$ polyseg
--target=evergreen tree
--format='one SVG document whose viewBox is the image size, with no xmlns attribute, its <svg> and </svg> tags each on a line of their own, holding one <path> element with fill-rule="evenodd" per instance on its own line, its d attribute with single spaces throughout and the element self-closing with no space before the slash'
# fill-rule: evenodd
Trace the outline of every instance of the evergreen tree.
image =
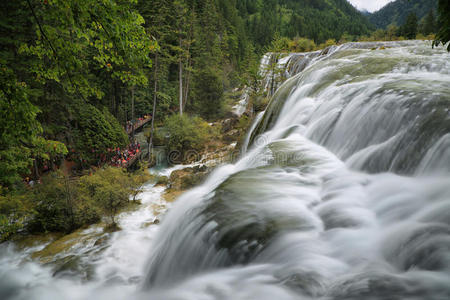
<svg viewBox="0 0 450 300">
<path fill-rule="evenodd" d="M 415 13 L 410 13 L 412 14 L 409 14 L 405 23 L 402 27 L 402 34 L 409 39 L 415 39 L 418 29 L 418 21 L 417 17 Z"/>
<path fill-rule="evenodd" d="M 422 33 L 427 36 L 428 35 L 436 32 L 436 25 L 434 13 L 433 8 L 427 15 L 424 20 L 423 28 Z"/>
<path fill-rule="evenodd" d="M 447 0 L 439 0 L 438 15 L 438 25 L 439 29 L 434 42 L 433 43 L 433 47 L 438 46 L 442 43 L 444 45 L 450 41 L 450 2 Z M 450 53 L 450 42 L 447 47 L 447 49 Z"/>
<path fill-rule="evenodd" d="M 27 0 L 3 1 L 0 6 L 0 33 L 0 64 L 2 69 L 0 101 L 0 111 L 2 119 L 2 139 L 0 147 L 0 184 L 8 187 L 30 171 L 32 165 L 37 174 L 38 164 L 46 160 L 52 161 L 55 156 L 67 153 L 66 146 L 51 140 L 56 139 L 71 146 L 83 145 L 83 149 L 76 149 L 84 156 L 92 151 L 94 143 L 90 145 L 88 131 L 76 134 L 85 123 L 80 112 L 90 112 L 96 114 L 91 123 L 84 126 L 102 137 L 95 140 L 102 147 L 123 145 L 127 137 L 115 118 L 102 107 L 107 106 L 113 113 L 118 113 L 120 98 L 125 94 L 127 86 L 146 85 L 147 79 L 144 70 L 150 66 L 149 52 L 153 46 L 142 26 L 143 19 L 133 8 L 135 0 L 99 2 L 95 0 L 78 1 L 74 0 L 57 0 L 49 1 Z"/>
</svg>

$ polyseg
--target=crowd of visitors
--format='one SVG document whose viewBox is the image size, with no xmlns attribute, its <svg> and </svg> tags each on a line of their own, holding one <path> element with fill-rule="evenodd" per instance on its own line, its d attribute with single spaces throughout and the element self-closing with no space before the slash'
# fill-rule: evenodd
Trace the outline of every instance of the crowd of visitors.
<svg viewBox="0 0 450 300">
<path fill-rule="evenodd" d="M 129 145 L 126 149 L 122 149 L 118 148 L 114 149 L 108 149 L 108 152 L 113 154 L 112 155 L 110 162 L 111 166 L 122 167 L 127 166 L 128 162 L 134 158 L 135 156 L 139 154 L 140 150 L 140 144 L 137 142 L 133 142 L 133 143 Z"/>
<path fill-rule="evenodd" d="M 73 165 L 70 166 L 71 170 L 81 170 L 89 168 L 93 166 L 99 167 L 106 164 L 117 167 L 128 167 L 129 163 L 138 155 L 140 154 L 141 148 L 141 144 L 134 139 L 131 144 L 124 149 L 120 148 L 109 148 L 105 150 L 95 149 L 91 149 L 92 153 L 92 159 L 89 161 L 74 149 L 75 148 L 69 149 L 68 155 L 64 157 L 60 156 L 53 157 L 49 160 L 40 160 L 35 162 L 33 172 L 35 173 L 34 178 L 24 177 L 23 181 L 27 186 L 32 187 L 37 183 L 40 183 L 40 176 L 50 171 L 59 169 L 60 165 L 63 161 L 68 162 L 73 162 Z M 134 124 L 134 129 L 138 128 L 150 120 L 151 120 L 151 115 L 145 115 L 138 118 Z M 126 124 L 126 130 L 129 134 L 133 129 L 133 123 L 129 121 Z"/>
</svg>

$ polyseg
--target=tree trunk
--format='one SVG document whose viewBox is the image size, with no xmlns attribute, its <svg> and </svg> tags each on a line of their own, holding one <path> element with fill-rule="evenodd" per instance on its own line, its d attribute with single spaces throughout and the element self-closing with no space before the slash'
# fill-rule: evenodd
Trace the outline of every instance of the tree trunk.
<svg viewBox="0 0 450 300">
<path fill-rule="evenodd" d="M 182 58 L 182 54 L 180 54 L 179 63 L 179 103 L 180 115 L 183 115 L 183 71 Z M 179 43 L 180 49 L 182 46 L 182 41 L 181 36 L 180 34 Z"/>
<path fill-rule="evenodd" d="M 179 67 L 179 105 L 180 115 L 183 115 L 183 87 L 182 76 L 183 68 L 182 63 L 180 58 Z"/>
<path fill-rule="evenodd" d="M 189 57 L 187 73 L 185 80 L 185 86 L 183 104 L 183 110 L 184 110 L 187 103 L 188 95 L 190 80 L 191 71 L 190 70 L 192 62 L 192 61 Z"/>
<path fill-rule="evenodd" d="M 158 58 L 158 53 L 155 53 L 155 57 L 154 76 L 154 94 L 152 116 L 151 125 L 150 140 L 148 146 L 149 163 L 150 161 L 151 163 L 153 146 L 154 124 L 155 116 L 156 112 L 157 96 L 157 78 Z"/>
<path fill-rule="evenodd" d="M 68 176 L 65 176 L 64 179 L 65 188 L 66 198 L 66 204 L 68 208 L 68 212 L 70 220 L 70 229 L 73 229 L 75 226 L 75 220 L 73 202 L 72 196 L 71 185 L 70 180 Z"/>
<path fill-rule="evenodd" d="M 183 109 L 184 111 L 188 100 L 188 96 L 190 80 L 191 73 L 192 61 L 190 53 L 190 48 L 192 41 L 192 23 L 190 27 L 188 46 L 187 49 L 187 57 L 188 61 L 187 65 L 187 69 L 186 71 L 187 73 L 185 77 L 185 87 L 183 103 Z"/>
<path fill-rule="evenodd" d="M 183 102 L 183 110 L 185 110 L 185 105 L 186 107 L 188 97 L 188 93 L 190 78 L 190 72 L 187 76 L 187 77 L 185 85 L 185 90 Z"/>
<path fill-rule="evenodd" d="M 39 172 L 37 163 L 37 159 L 38 158 L 34 157 L 33 162 L 35 174 L 35 180 L 38 180 L 39 176 Z"/>
</svg>

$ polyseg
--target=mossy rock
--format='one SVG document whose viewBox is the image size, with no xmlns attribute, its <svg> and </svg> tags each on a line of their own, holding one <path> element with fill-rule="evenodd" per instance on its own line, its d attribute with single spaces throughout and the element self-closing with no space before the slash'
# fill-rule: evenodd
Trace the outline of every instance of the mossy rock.
<svg viewBox="0 0 450 300">
<path fill-rule="evenodd" d="M 101 235 L 101 233 L 96 233 L 94 236 L 90 235 L 84 235 L 82 230 L 78 230 L 70 234 L 63 236 L 60 238 L 55 240 L 49 244 L 43 249 L 34 253 L 30 256 L 34 259 L 38 259 L 41 263 L 48 263 L 53 261 L 54 257 L 65 253 L 69 251 L 74 245 L 86 243 L 97 236 Z"/>
<path fill-rule="evenodd" d="M 166 202 L 174 202 L 180 195 L 184 193 L 184 190 L 177 190 L 169 189 L 163 194 L 163 198 L 164 198 Z"/>
</svg>

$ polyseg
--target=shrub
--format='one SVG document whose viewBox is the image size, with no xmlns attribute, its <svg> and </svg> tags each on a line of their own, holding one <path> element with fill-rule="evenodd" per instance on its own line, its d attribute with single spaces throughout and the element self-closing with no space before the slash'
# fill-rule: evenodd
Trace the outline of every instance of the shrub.
<svg viewBox="0 0 450 300">
<path fill-rule="evenodd" d="M 103 110 L 98 109 L 92 105 L 88 105 L 77 105 L 73 113 L 76 119 L 72 120 L 74 130 L 74 137 L 76 150 L 81 154 L 81 158 L 88 160 L 93 164 L 96 153 L 92 151 L 94 150 L 106 151 L 107 148 L 123 147 L 129 144 L 129 142 L 127 134 L 118 122 L 109 112 L 105 107 Z"/>
<path fill-rule="evenodd" d="M 30 218 L 32 211 L 30 208 L 28 196 L 27 198 L 26 195 L 17 193 L 15 194 L 8 194 L 4 196 L 0 196 L 0 242 L 7 240 L 11 236 L 17 232 L 24 228 L 26 220 Z"/>
<path fill-rule="evenodd" d="M 295 52 L 308 52 L 313 51 L 316 49 L 316 45 L 313 41 L 306 38 L 304 38 L 296 37 L 291 43 L 291 50 Z"/>
<path fill-rule="evenodd" d="M 207 142 L 219 136 L 215 129 L 199 117 L 192 117 L 185 115 L 182 116 L 178 115 L 172 115 L 166 119 L 165 123 L 167 132 L 169 137 L 168 146 L 170 151 L 178 151 L 183 154 L 189 150 L 193 150 L 198 151 L 202 150 Z"/>
<path fill-rule="evenodd" d="M 128 179 L 127 186 L 128 192 L 131 196 L 133 199 L 133 201 L 136 201 L 136 197 L 139 193 L 143 192 L 143 188 L 144 184 L 150 180 L 151 180 L 151 175 L 147 172 L 141 169 L 132 174 L 128 174 Z"/>
<path fill-rule="evenodd" d="M 100 217 L 98 208 L 87 198 L 83 196 L 75 179 L 71 179 L 58 171 L 42 178 L 42 184 L 37 185 L 34 189 L 34 197 L 36 202 L 34 204 L 34 215 L 28 225 L 29 230 L 33 232 L 63 232 L 68 233 L 84 225 L 91 224 L 99 221 Z"/>
<path fill-rule="evenodd" d="M 32 233 L 51 232 L 59 232 L 68 233 L 83 226 L 99 222 L 103 214 L 107 216 L 115 228 L 115 216 L 118 211 L 129 203 L 130 195 L 134 198 L 142 189 L 143 184 L 150 179 L 150 175 L 142 170 L 132 174 L 118 168 L 108 167 L 80 177 L 69 178 L 60 172 L 54 172 L 41 178 L 42 183 L 31 187 L 18 190 L 13 193 L 7 193 L 0 191 L 0 241 L 4 241 L 22 229 L 27 229 Z"/>
<path fill-rule="evenodd" d="M 90 176 L 83 176 L 80 180 L 80 189 L 86 199 L 92 199 L 93 204 L 110 218 L 111 224 L 115 225 L 115 216 L 118 211 L 128 203 L 129 199 L 129 183 L 130 181 L 126 173 L 123 169 L 108 167 L 97 171 L 96 173 Z"/>
</svg>

